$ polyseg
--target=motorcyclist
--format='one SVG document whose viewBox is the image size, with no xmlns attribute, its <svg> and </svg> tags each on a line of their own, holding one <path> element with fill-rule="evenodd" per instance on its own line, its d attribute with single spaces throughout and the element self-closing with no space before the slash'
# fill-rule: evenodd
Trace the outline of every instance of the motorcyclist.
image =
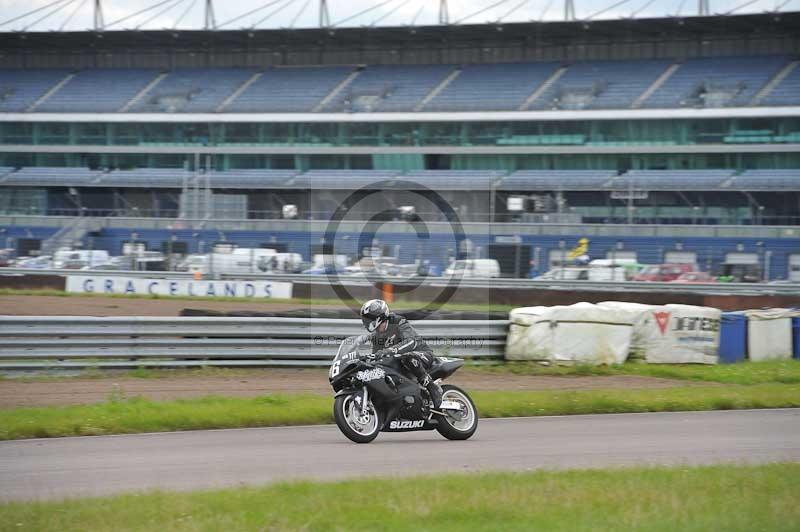
<svg viewBox="0 0 800 532">
<path fill-rule="evenodd" d="M 377 359 L 389 356 L 399 358 L 404 368 L 416 377 L 421 385 L 427 389 L 433 403 L 434 409 L 439 409 L 442 399 L 442 391 L 439 385 L 433 381 L 427 371 L 433 364 L 434 358 L 433 351 L 405 318 L 389 311 L 388 306 L 385 301 L 378 299 L 373 299 L 364 303 L 360 312 L 362 322 L 367 330 L 371 333 L 372 349 L 372 355 Z"/>
</svg>

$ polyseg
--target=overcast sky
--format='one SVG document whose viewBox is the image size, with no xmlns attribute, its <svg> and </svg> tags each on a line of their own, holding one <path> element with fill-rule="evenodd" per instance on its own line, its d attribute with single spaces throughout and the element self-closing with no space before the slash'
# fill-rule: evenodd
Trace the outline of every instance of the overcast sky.
<svg viewBox="0 0 800 532">
<path fill-rule="evenodd" d="M 188 29 L 202 27 L 206 0 L 102 0 L 104 19 L 111 29 L 161 29 L 177 27 Z M 217 23 L 225 29 L 296 27 L 309 27 L 318 25 L 319 0 L 214 0 Z M 93 25 L 93 0 L 0 0 L 0 31 L 85 30 Z M 438 23 L 439 0 L 328 0 L 331 23 L 336 26 L 405 25 L 414 22 L 418 25 Z M 481 23 L 501 20 L 505 22 L 564 19 L 564 0 L 448 0 L 450 23 Z M 697 14 L 699 0 L 574 0 L 577 18 L 611 19 L 623 17 L 654 17 Z M 758 13 L 779 8 L 783 11 L 800 10 L 800 0 L 710 0 L 711 13 Z M 135 14 L 150 6 L 159 6 L 145 13 Z M 17 20 L 11 20 L 33 10 L 38 11 Z"/>
</svg>

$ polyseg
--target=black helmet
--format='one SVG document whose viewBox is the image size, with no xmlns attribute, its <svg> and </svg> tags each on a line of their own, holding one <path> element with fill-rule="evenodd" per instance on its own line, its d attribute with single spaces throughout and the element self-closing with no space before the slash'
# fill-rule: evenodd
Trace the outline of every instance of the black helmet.
<svg viewBox="0 0 800 532">
<path fill-rule="evenodd" d="M 366 302 L 363 305 L 360 312 L 362 323 L 369 332 L 374 332 L 384 321 L 388 319 L 389 313 L 389 308 L 385 301 L 378 299 L 374 299 Z"/>
</svg>

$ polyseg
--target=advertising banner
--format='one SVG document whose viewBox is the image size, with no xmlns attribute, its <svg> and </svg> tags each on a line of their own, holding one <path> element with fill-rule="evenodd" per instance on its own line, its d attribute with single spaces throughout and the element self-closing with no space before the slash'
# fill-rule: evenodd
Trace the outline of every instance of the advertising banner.
<svg viewBox="0 0 800 532">
<path fill-rule="evenodd" d="M 233 297 L 247 299 L 292 298 L 292 283 L 261 280 L 213 280 L 134 278 L 119 276 L 94 276 L 67 276 L 66 292 L 131 295 L 147 295 L 197 297 Z"/>
</svg>

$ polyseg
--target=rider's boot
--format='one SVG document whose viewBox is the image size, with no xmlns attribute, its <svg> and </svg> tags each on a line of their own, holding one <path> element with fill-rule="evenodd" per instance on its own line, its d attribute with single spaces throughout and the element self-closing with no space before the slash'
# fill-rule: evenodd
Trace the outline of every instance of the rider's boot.
<svg viewBox="0 0 800 532">
<path fill-rule="evenodd" d="M 442 389 L 436 382 L 431 379 L 430 375 L 426 374 L 421 384 L 426 388 L 431 398 L 433 405 L 433 409 L 437 410 L 440 408 L 442 401 Z"/>
</svg>

